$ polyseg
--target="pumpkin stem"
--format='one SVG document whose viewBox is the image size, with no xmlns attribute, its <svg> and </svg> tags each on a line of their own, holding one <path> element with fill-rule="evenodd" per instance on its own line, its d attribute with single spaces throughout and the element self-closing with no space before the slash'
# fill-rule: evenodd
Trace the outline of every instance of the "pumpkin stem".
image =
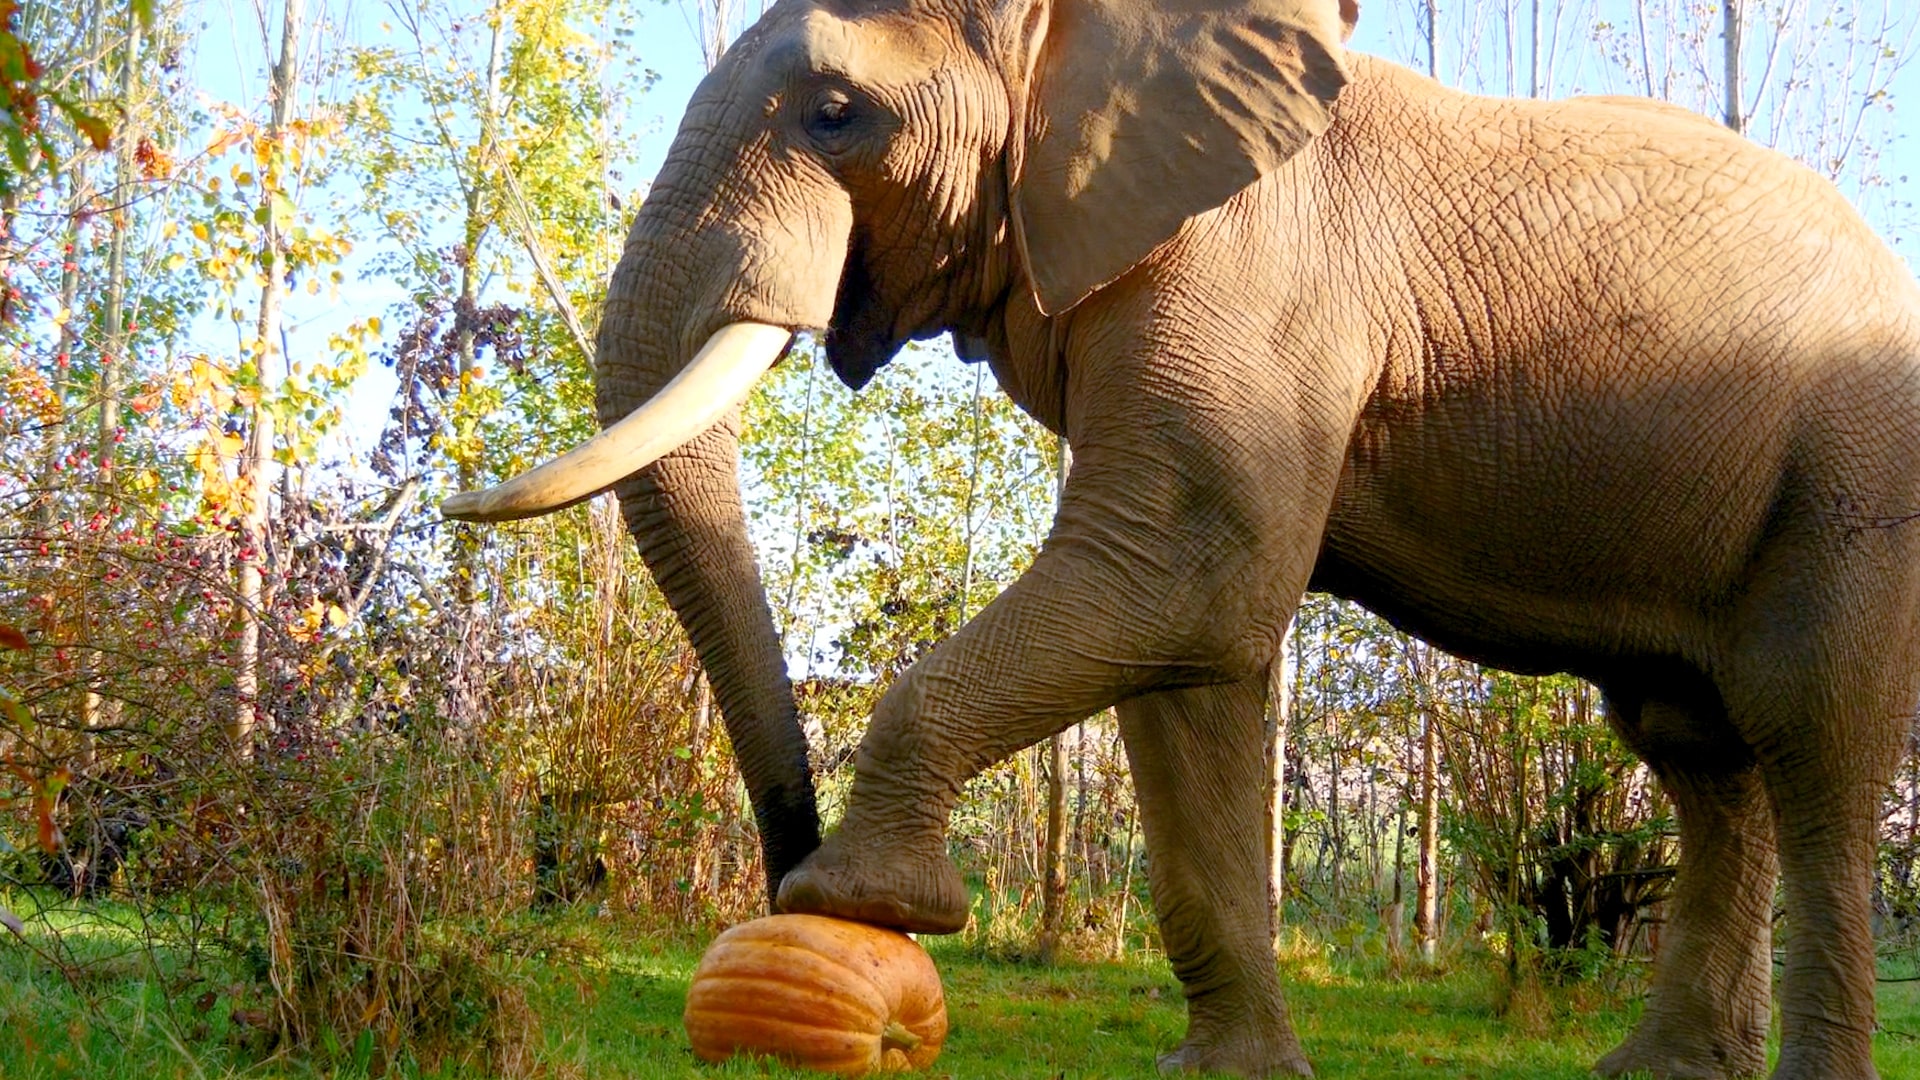
<svg viewBox="0 0 1920 1080">
<path fill-rule="evenodd" d="M 897 1020 L 889 1022 L 882 1033 L 882 1048 L 910 1051 L 922 1045 L 923 1038 Z"/>
</svg>

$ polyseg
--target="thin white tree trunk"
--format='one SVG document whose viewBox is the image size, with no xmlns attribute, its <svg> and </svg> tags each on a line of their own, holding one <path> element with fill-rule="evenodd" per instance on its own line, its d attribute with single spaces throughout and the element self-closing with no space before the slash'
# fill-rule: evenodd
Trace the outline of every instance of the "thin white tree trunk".
<svg viewBox="0 0 1920 1080">
<path fill-rule="evenodd" d="M 236 649 L 235 689 L 238 700 L 228 734 L 236 755 L 250 756 L 253 738 L 260 723 L 261 637 L 266 594 L 264 576 L 274 424 L 267 405 L 273 358 L 281 340 L 281 320 L 286 264 L 281 216 L 274 208 L 271 186 L 262 180 L 262 198 L 266 216 L 264 243 L 266 256 L 253 347 L 260 391 L 250 411 L 249 429 L 240 467 L 241 523 L 238 558 L 238 641 Z M 282 33 L 270 83 L 271 112 L 267 136 L 278 149 L 289 127 L 298 78 L 302 0 L 284 0 Z M 291 176 L 282 175 L 280 184 L 291 183 Z"/>
<path fill-rule="evenodd" d="M 1542 0 L 1532 0 L 1531 9 L 1531 24 L 1532 42 L 1530 52 L 1529 86 L 1528 97 L 1539 98 L 1542 92 L 1542 77 L 1544 42 Z"/>
<path fill-rule="evenodd" d="M 1741 60 L 1744 27 L 1743 22 L 1744 0 L 1723 0 L 1724 92 L 1724 108 L 1723 119 L 1726 126 L 1738 133 L 1745 134 L 1746 118 L 1743 114 Z"/>
<path fill-rule="evenodd" d="M 1269 703 L 1267 713 L 1267 739 L 1266 846 L 1270 935 L 1277 947 L 1279 931 L 1284 920 L 1285 875 L 1286 766 L 1287 743 L 1292 710 L 1290 684 L 1293 680 L 1294 623 L 1283 632 L 1280 651 L 1269 668 Z"/>
<path fill-rule="evenodd" d="M 138 110 L 134 107 L 141 36 L 139 19 L 126 15 L 128 31 L 122 57 L 119 94 L 126 108 L 126 119 L 116 136 L 115 179 L 112 203 L 104 320 L 105 341 L 99 360 L 99 399 L 96 466 L 100 469 L 102 498 L 111 514 L 120 420 L 120 394 L 127 362 L 126 295 L 128 233 L 131 228 Z"/>
<path fill-rule="evenodd" d="M 1422 710 L 1421 746 L 1419 787 L 1421 803 L 1419 822 L 1419 843 L 1416 886 L 1415 934 L 1421 960 L 1428 965 L 1435 963 L 1439 928 L 1438 917 L 1438 755 L 1437 725 L 1429 693 L 1427 705 Z"/>
<path fill-rule="evenodd" d="M 1438 29 L 1439 7 L 1438 0 L 1426 0 L 1426 16 L 1427 60 L 1428 73 L 1433 79 L 1439 80 L 1439 60 Z"/>
<path fill-rule="evenodd" d="M 1048 766 L 1046 778 L 1047 814 L 1045 829 L 1045 870 L 1039 951 L 1043 960 L 1051 961 L 1058 945 L 1063 923 L 1068 889 L 1067 849 L 1068 829 L 1067 785 L 1066 776 L 1069 764 L 1064 732 L 1058 732 L 1048 740 Z M 1056 504 L 1061 499 L 1071 466 L 1071 452 L 1065 438 L 1058 439 L 1059 464 L 1056 479 Z M 975 474 L 978 470 L 980 389 L 977 370 L 974 405 L 975 445 Z M 973 548 L 970 504 L 968 554 L 970 563 Z M 973 496 L 973 483 L 969 482 L 969 505 Z"/>
</svg>

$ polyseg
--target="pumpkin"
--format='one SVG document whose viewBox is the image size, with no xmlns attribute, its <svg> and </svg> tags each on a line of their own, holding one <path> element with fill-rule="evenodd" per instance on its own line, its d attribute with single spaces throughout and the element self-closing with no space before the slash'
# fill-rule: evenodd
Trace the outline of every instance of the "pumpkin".
<svg viewBox="0 0 1920 1080">
<path fill-rule="evenodd" d="M 776 1058 L 807 1068 L 848 1076 L 924 1068 L 937 1057 L 948 1028 L 941 982 L 932 960 L 918 944 L 898 931 L 816 915 L 774 915 L 731 927 L 715 940 L 699 963 L 690 986 L 684 1020 L 695 1056 L 714 1063 L 742 1053 Z"/>
</svg>

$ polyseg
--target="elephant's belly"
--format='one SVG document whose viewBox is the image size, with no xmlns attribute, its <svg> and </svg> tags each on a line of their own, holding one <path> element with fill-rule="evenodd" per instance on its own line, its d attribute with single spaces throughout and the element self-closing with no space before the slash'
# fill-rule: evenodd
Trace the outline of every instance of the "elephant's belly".
<svg viewBox="0 0 1920 1080">
<path fill-rule="evenodd" d="M 1348 561 L 1323 550 L 1309 585 L 1311 591 L 1326 592 L 1360 604 L 1400 629 L 1465 659 L 1522 674 L 1569 672 L 1596 679 L 1629 654 L 1664 650 L 1625 647 L 1625 639 L 1652 637 L 1644 630 L 1629 634 L 1625 626 L 1635 620 L 1631 615 L 1483 586 L 1470 593 L 1419 573 L 1398 575 Z"/>
<path fill-rule="evenodd" d="M 1498 469 L 1347 475 L 1329 520 L 1312 587 L 1354 599 L 1397 625 L 1455 653 L 1518 672 L 1570 671 L 1591 676 L 1619 660 L 1657 655 L 1700 658 L 1712 651 L 1713 615 L 1739 586 L 1767 517 L 1772 485 L 1767 469 L 1718 485 L 1702 470 L 1669 460 L 1666 470 L 1604 457 L 1585 470 L 1509 458 Z M 1413 460 L 1475 461 L 1470 455 L 1436 453 Z"/>
</svg>

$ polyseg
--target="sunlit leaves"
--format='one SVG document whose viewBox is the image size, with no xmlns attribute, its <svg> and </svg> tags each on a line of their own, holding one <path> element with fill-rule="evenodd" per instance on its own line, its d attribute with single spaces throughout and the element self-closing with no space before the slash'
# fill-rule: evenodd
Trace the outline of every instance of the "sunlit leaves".
<svg viewBox="0 0 1920 1080">
<path fill-rule="evenodd" d="M 18 33 L 19 0 L 0 0 L 0 142 L 4 142 L 7 160 L 0 168 L 0 195 L 17 195 L 23 182 L 36 172 L 50 175 L 59 169 L 63 154 L 48 129 L 49 111 L 69 124 L 91 150 L 104 151 L 112 144 L 113 126 L 105 117 L 109 103 L 79 100 L 63 88 L 65 72 L 48 73 L 34 55 L 34 47 Z M 133 0 L 128 9 L 143 23 L 151 23 L 151 0 Z"/>
<path fill-rule="evenodd" d="M 286 137 L 276 139 L 263 125 L 233 109 L 224 109 L 224 130 L 209 146 L 226 164 L 224 175 L 209 168 L 201 186 L 201 213 L 187 224 L 196 247 L 190 256 L 203 274 L 220 288 L 234 321 L 244 321 L 247 313 L 238 305 L 260 289 L 276 243 L 290 278 L 318 281 L 348 256 L 353 246 L 347 238 L 306 219 L 296 202 L 304 179 L 299 172 L 310 148 L 342 137 L 339 125 L 318 120 L 288 125 Z"/>
<path fill-rule="evenodd" d="M 747 467 L 755 531 L 789 655 L 804 670 L 882 683 L 950 634 L 1025 568 L 1051 520 L 1054 497 L 1050 438 L 1011 405 L 979 368 L 965 367 L 936 350 L 911 348 L 858 394 L 851 394 L 812 352 L 797 352 L 765 381 L 746 407 L 742 455 Z"/>
<path fill-rule="evenodd" d="M 348 616 L 344 609 L 319 597 L 315 597 L 295 614 L 286 631 L 296 642 L 311 643 L 319 639 L 324 630 L 329 628 L 337 630 L 346 627 Z"/>
</svg>

